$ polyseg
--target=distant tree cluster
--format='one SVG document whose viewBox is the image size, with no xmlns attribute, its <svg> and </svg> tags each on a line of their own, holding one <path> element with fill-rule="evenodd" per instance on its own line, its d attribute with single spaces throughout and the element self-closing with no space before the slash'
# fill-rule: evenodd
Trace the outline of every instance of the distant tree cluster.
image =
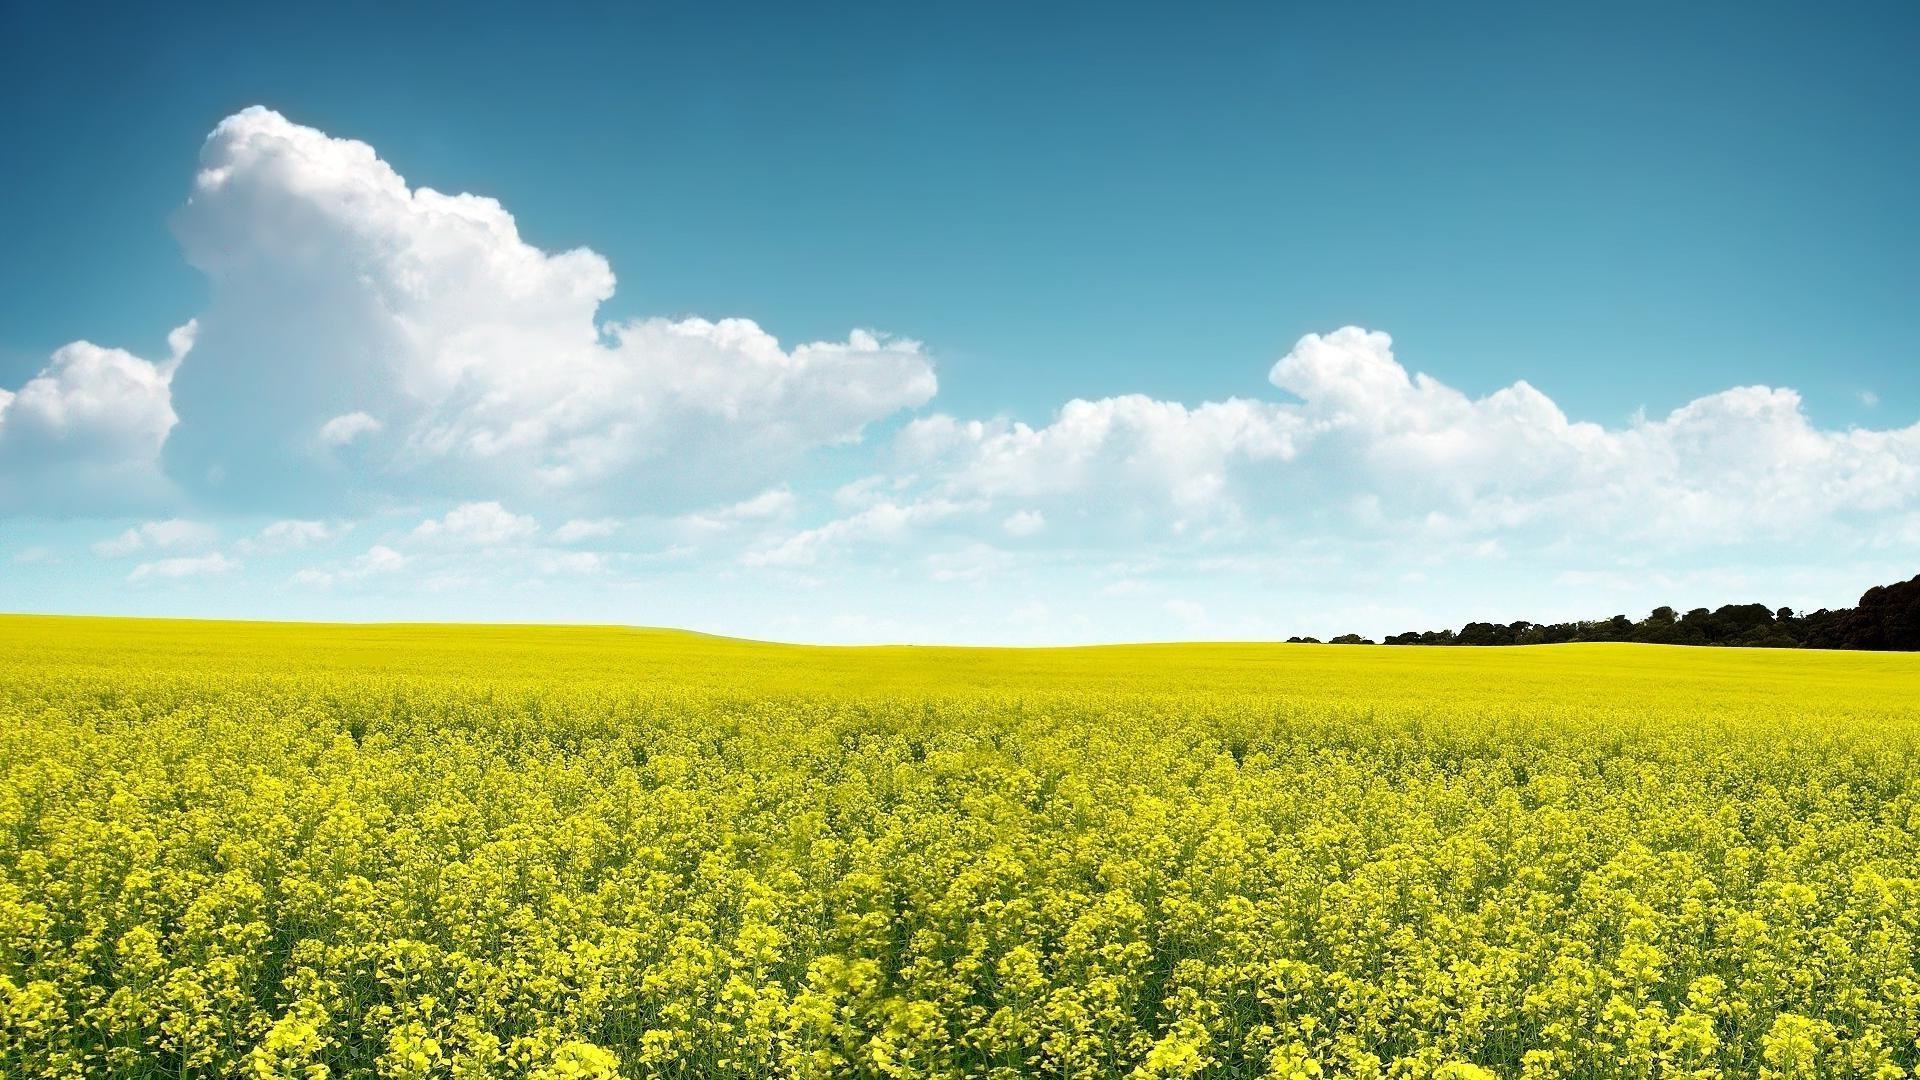
<svg viewBox="0 0 1920 1080">
<path fill-rule="evenodd" d="M 1759 603 L 1725 605 L 1717 609 L 1698 608 L 1682 613 L 1663 605 L 1638 622 L 1619 614 L 1603 620 L 1543 624 L 1523 620 L 1510 623 L 1470 622 L 1460 630 L 1412 631 L 1386 637 L 1384 645 L 1461 645 L 1484 646 L 1549 644 L 1571 642 L 1636 642 L 1675 645 L 1920 651 L 1920 575 L 1908 581 L 1869 589 L 1856 607 L 1797 614 L 1787 606 L 1774 609 Z M 1371 640 L 1350 633 L 1329 640 L 1334 644 L 1372 644 Z M 1314 638 L 1289 638 L 1294 642 L 1315 642 Z"/>
</svg>

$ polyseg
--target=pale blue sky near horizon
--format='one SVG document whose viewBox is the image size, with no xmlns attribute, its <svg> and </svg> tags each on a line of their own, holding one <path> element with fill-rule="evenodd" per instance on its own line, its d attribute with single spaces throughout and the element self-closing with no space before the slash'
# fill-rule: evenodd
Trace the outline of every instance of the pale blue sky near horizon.
<svg viewBox="0 0 1920 1080">
<path fill-rule="evenodd" d="M 19 390 L 63 344 L 82 339 L 161 361 L 169 330 L 210 309 L 209 278 L 185 262 L 175 229 L 210 130 L 248 105 L 373 149 L 413 186 L 495 197 L 535 248 L 598 251 L 619 281 L 597 318 L 748 316 L 787 346 L 869 328 L 921 341 L 939 382 L 932 400 L 867 417 L 857 447 L 826 439 L 751 486 L 795 494 L 794 534 L 826 524 L 828 491 L 867 473 L 925 485 L 917 518 L 881 529 L 911 554 L 881 557 L 910 578 L 963 547 L 981 565 L 963 573 L 982 639 L 1015 638 L 983 613 L 1058 585 L 1048 618 L 1062 618 L 1080 594 L 1014 549 L 1074 511 L 894 466 L 884 446 L 915 416 L 1008 417 L 1042 428 L 1067 401 L 1139 393 L 1157 401 L 1295 400 L 1267 371 L 1303 337 L 1352 325 L 1391 333 L 1398 362 L 1477 399 L 1524 379 L 1574 419 L 1618 430 L 1737 386 L 1792 387 L 1813 429 L 1902 431 L 1920 419 L 1920 64 L 1920 9 L 1910 4 L 1324 5 L 540 5 L 127 6 L 10 1 L 0 7 L 0 390 Z M 125 565 L 90 569 L 83 548 L 148 519 L 209 519 L 223 536 L 179 551 L 209 551 L 284 514 L 274 506 L 211 509 L 190 497 L 167 505 L 0 509 L 0 546 L 9 550 L 0 608 L 208 613 L 434 615 L 436 602 L 397 593 L 289 600 L 257 556 L 165 593 L 130 591 Z M 1899 441 L 1888 459 L 1806 482 L 1812 492 L 1889 476 L 1895 495 L 1826 506 L 1862 554 L 1822 561 L 1832 537 L 1813 528 L 1731 557 L 1663 557 L 1628 539 L 1564 560 L 1565 537 L 1528 539 L 1489 524 L 1472 549 L 1533 566 L 1499 578 L 1514 616 L 1595 599 L 1567 591 L 1566 576 L 1645 572 L 1621 604 L 1698 575 L 1737 575 L 1761 600 L 1913 564 L 1911 457 Z M 686 577 L 663 610 L 719 613 L 720 630 L 767 626 L 732 554 Z M 1219 583 L 1189 594 L 1130 568 L 1108 576 L 1162 591 L 1127 637 L 1202 634 L 1187 614 L 1236 599 Z M 317 518 L 425 520 L 490 492 L 416 485 Z M 562 520 L 684 515 L 689 508 L 625 504 L 552 511 L 518 488 L 497 498 L 550 534 Z M 942 635 L 940 599 L 919 624 L 879 611 L 901 588 L 882 580 L 844 614 L 875 634 Z M 1180 522 L 1099 564 L 1201 566 L 1181 502 Z M 1485 568 L 1458 588 L 1355 619 L 1463 621 Z M 1336 528 L 1234 542 L 1263 556 L 1364 531 L 1371 509 Z M 775 557 L 771 533 L 745 567 L 812 565 L 801 590 L 838 579 L 812 546 Z M 912 539 L 966 503 L 998 538 Z M 1400 557 L 1343 573 L 1343 592 L 1370 573 L 1418 592 Z M 563 617 L 565 610 L 504 592 L 503 616 Z M 1107 620 L 1097 614 L 1033 637 L 1098 638 Z M 1041 559 L 1092 566 L 1084 540 Z M 1212 521 L 1265 519 L 1253 499 Z M 622 587 L 648 592 L 647 571 L 629 568 Z M 660 538 L 638 561 L 686 546 Z"/>
</svg>

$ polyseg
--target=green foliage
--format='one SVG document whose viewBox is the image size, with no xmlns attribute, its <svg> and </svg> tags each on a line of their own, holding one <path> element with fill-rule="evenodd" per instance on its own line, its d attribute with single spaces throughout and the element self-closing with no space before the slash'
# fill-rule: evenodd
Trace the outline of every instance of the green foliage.
<svg viewBox="0 0 1920 1080">
<path fill-rule="evenodd" d="M 1908 581 L 1871 588 L 1861 598 L 1859 606 L 1797 615 L 1788 607 L 1771 610 L 1759 603 L 1722 605 L 1719 609 L 1694 608 L 1681 617 L 1671 606 L 1659 606 L 1637 624 L 1620 614 L 1605 620 L 1542 624 L 1521 620 L 1506 625 L 1471 621 L 1459 631 L 1413 631 L 1387 636 L 1384 644 L 1497 646 L 1600 642 L 1631 642 L 1668 645 L 1920 651 L 1920 575 Z"/>
</svg>

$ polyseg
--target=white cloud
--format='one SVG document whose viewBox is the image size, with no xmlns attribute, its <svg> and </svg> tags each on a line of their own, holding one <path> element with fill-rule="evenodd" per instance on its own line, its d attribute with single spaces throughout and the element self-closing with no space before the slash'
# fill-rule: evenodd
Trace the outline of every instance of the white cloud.
<svg viewBox="0 0 1920 1080">
<path fill-rule="evenodd" d="M 235 547 L 243 554 L 248 555 L 302 550 L 335 539 L 350 528 L 349 524 L 314 520 L 287 519 L 273 522 L 264 527 L 254 536 L 240 540 Z"/>
<path fill-rule="evenodd" d="M 331 447 L 345 446 L 363 436 L 379 432 L 384 426 L 379 420 L 364 411 L 355 411 L 330 418 L 321 425 L 317 434 L 322 444 Z"/>
<path fill-rule="evenodd" d="M 321 568 L 303 568 L 292 575 L 291 580 L 296 584 L 320 588 L 329 588 L 337 584 L 359 581 L 372 576 L 396 573 L 410 565 L 411 559 L 406 555 L 386 545 L 374 545 L 345 566 L 330 570 Z"/>
<path fill-rule="evenodd" d="M 178 550 L 210 547 L 218 540 L 218 528 L 206 523 L 179 519 L 144 522 L 126 530 L 114 538 L 94 543 L 90 549 L 95 555 L 104 558 L 118 558 L 149 550 Z"/>
<path fill-rule="evenodd" d="M 221 121 L 206 142 L 189 202 L 175 226 L 189 261 L 209 276 L 212 299 L 194 361 L 183 369 L 173 394 L 181 420 L 166 450 L 179 480 L 225 497 L 267 503 L 372 488 L 420 494 L 510 496 L 583 504 L 668 506 L 776 479 L 809 449 L 856 439 L 868 424 L 931 398 L 937 382 L 919 344 L 856 330 L 845 340 L 784 347 L 750 319 L 643 319 L 599 325 L 597 310 L 614 292 L 614 275 L 603 257 L 585 248 L 550 254 L 523 241 L 512 214 L 491 198 L 411 187 L 365 143 L 333 138 L 256 106 Z M 312 461 L 314 439 L 325 445 L 353 441 L 355 467 Z"/>
<path fill-rule="evenodd" d="M 1044 530 L 1046 523 L 1045 515 L 1036 510 L 1019 510 L 1003 519 L 1001 523 L 1002 530 L 1009 535 L 1017 538 L 1034 536 Z"/>
<path fill-rule="evenodd" d="M 131 583 L 160 579 L 171 580 L 228 573 L 240 569 L 240 564 L 218 552 L 200 556 L 179 556 L 142 563 L 134 568 L 126 579 Z"/>
<path fill-rule="evenodd" d="M 572 544 L 594 539 L 601 539 L 611 536 L 619 530 L 621 524 L 613 519 L 573 519 L 564 523 L 553 531 L 552 538 L 558 544 Z"/>
<path fill-rule="evenodd" d="M 744 525 L 770 522 L 790 517 L 797 504 L 796 496 L 784 488 L 776 488 L 724 507 L 680 516 L 675 523 L 684 530 L 695 533 L 720 533 Z"/>
<path fill-rule="evenodd" d="M 597 573 L 604 569 L 603 558 L 595 552 L 572 551 L 543 553 L 536 564 L 541 573 L 549 575 L 566 574 L 588 574 Z"/>
<path fill-rule="evenodd" d="M 404 574 L 398 587 L 414 593 L 471 590 L 511 581 L 527 582 L 528 573 L 540 578 L 600 574 L 608 569 L 607 557 L 595 552 L 516 546 L 513 541 L 530 538 L 521 529 L 522 518 L 463 507 L 432 523 L 436 528 L 428 535 L 437 540 L 455 539 L 459 542 L 408 553 L 386 545 L 375 545 L 347 562 L 303 568 L 289 578 L 295 584 L 319 589 L 366 584 L 370 579 Z M 449 533 L 448 517 L 454 522 Z"/>
<path fill-rule="evenodd" d="M 1571 420 L 1545 395 L 1524 381 L 1476 399 L 1397 363 L 1387 335 L 1348 328 L 1326 335 L 1308 335 L 1271 368 L 1270 381 L 1297 401 L 1232 400 L 1189 406 L 1135 395 L 1069 403 L 1044 427 L 934 415 L 906 425 L 898 437 L 899 460 L 918 485 L 890 503 L 896 516 L 918 502 L 969 503 L 1043 516 L 1058 543 L 1254 541 L 1260 537 L 1351 539 L 1413 546 L 1457 542 L 1492 557 L 1509 550 L 1502 537 L 1539 546 L 1699 548 L 1771 538 L 1805 539 L 1834 531 L 1865 537 L 1920 501 L 1920 425 L 1897 430 L 1815 429 L 1792 390 L 1745 386 L 1697 399 L 1658 419 L 1639 418 L 1620 429 Z"/>
<path fill-rule="evenodd" d="M 991 580 L 1012 565 L 1014 560 L 1010 554 L 986 544 L 975 542 L 964 545 L 957 550 L 936 552 L 926 558 L 930 579 L 936 582 L 958 582 L 973 583 Z"/>
<path fill-rule="evenodd" d="M 532 517 L 509 512 L 498 501 L 463 503 L 440 518 L 423 521 L 411 533 L 418 540 L 490 547 L 527 540 L 538 534 L 539 526 Z"/>
<path fill-rule="evenodd" d="M 1871 390 L 1863 390 L 1858 393 L 1858 399 L 1861 404 L 1868 408 L 1873 408 L 1879 405 L 1880 399 L 1877 393 Z"/>
<path fill-rule="evenodd" d="M 399 552 L 383 545 L 375 545 L 357 559 L 354 565 L 356 570 L 366 573 L 388 573 L 398 571 L 406 566 L 408 558 Z"/>
<path fill-rule="evenodd" d="M 1157 495 L 1165 508 L 1175 511 L 1207 509 L 1221 495 L 1227 469 L 1235 464 L 1282 461 L 1294 457 L 1301 424 L 1286 406 L 1238 398 L 1190 408 L 1136 394 L 1096 401 L 1074 400 L 1063 406 L 1054 422 L 1040 429 L 1005 421 L 960 421 L 943 414 L 910 422 L 898 437 L 903 459 L 911 466 L 945 469 L 947 485 L 957 491 L 997 498 L 1046 498 L 1117 486 Z"/>
<path fill-rule="evenodd" d="M 882 502 L 851 516 L 791 535 L 785 539 L 744 553 L 740 559 L 745 565 L 757 567 L 788 567 L 812 564 L 823 556 L 850 547 L 903 538 L 914 528 L 952 517 L 970 508 L 961 504 L 942 500 L 929 500 L 905 505 Z"/>
<path fill-rule="evenodd" d="M 906 491 L 911 485 L 911 477 L 874 474 L 841 485 L 835 490 L 832 499 L 835 506 L 847 512 L 864 509 L 888 498 L 890 493 Z"/>
<path fill-rule="evenodd" d="M 156 504 L 168 490 L 159 463 L 161 449 L 177 421 L 171 398 L 171 381 L 195 339 L 196 326 L 191 322 L 168 335 L 172 352 L 166 361 L 156 364 L 126 351 L 77 340 L 55 351 L 44 369 L 15 392 L 0 389 L 0 491 L 0 510 L 99 509 Z"/>
<path fill-rule="evenodd" d="M 736 520 L 761 520 L 784 516 L 792 511 L 796 501 L 791 492 L 784 489 L 771 489 L 735 504 L 727 510 L 727 515 Z"/>
</svg>

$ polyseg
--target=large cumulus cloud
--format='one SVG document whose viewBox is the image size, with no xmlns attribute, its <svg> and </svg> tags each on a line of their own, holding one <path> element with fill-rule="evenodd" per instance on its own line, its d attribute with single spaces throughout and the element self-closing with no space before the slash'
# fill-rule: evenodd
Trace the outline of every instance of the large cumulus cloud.
<svg viewBox="0 0 1920 1080">
<path fill-rule="evenodd" d="M 930 399 L 937 384 L 919 344 L 856 331 L 846 340 L 785 348 L 750 319 L 646 319 L 600 326 L 596 310 L 613 293 L 615 278 L 604 258 L 586 248 L 550 254 L 523 241 L 512 216 L 493 199 L 412 187 L 364 143 L 335 138 L 255 107 L 224 120 L 207 140 L 191 196 L 175 227 L 190 262 L 208 275 L 214 295 L 198 354 L 175 383 L 181 426 L 167 451 L 176 473 L 203 488 L 257 500 L 293 474 L 444 494 L 537 496 L 562 501 L 642 506 L 724 488 L 750 490 L 814 447 L 854 439 L 872 422 Z"/>
<path fill-rule="evenodd" d="M 191 322 L 170 335 L 170 357 L 158 363 L 125 351 L 78 340 L 55 351 L 44 369 L 15 392 L 0 389 L 0 513 L 30 509 L 84 513 L 98 505 L 135 506 L 158 505 L 172 493 L 158 466 L 162 447 L 178 421 L 171 401 L 171 382 L 195 339 L 195 326 Z"/>
<path fill-rule="evenodd" d="M 1009 513 L 1048 527 L 1020 531 L 1023 543 L 1109 546 L 1199 538 L 1252 545 L 1309 539 L 1409 546 L 1521 537 L 1532 547 L 1611 554 L 1720 547 L 1760 540 L 1874 545 L 1909 532 L 1920 501 L 1920 425 L 1890 430 L 1820 430 L 1793 390 L 1750 386 L 1702 397 L 1658 418 L 1641 417 L 1617 427 L 1571 420 L 1550 397 L 1523 381 L 1477 399 L 1400 364 L 1387 334 L 1350 327 L 1304 337 L 1270 368 L 1269 381 L 1283 396 L 1185 404 L 1135 395 L 1067 402 L 1046 425 L 934 415 L 912 421 L 896 437 L 897 475 L 867 489 L 886 492 L 885 511 L 897 526 L 882 533 L 857 527 L 876 513 L 871 508 L 748 556 L 754 563 L 799 550 L 816 559 L 862 539 L 911 537 L 912 524 L 1005 533 Z"/>
<path fill-rule="evenodd" d="M 643 507 L 757 488 L 815 447 L 857 439 L 868 424 L 930 399 L 937 381 L 919 343 L 856 330 L 843 341 L 784 346 L 750 319 L 644 319 L 604 325 L 595 320 L 616 283 L 606 259 L 588 249 L 549 253 L 522 240 L 512 214 L 491 198 L 412 187 L 367 144 L 333 137 L 256 106 L 224 119 L 206 140 L 189 199 L 173 224 L 188 261 L 208 277 L 211 296 L 191 363 L 175 368 L 79 342 L 60 350 L 44 374 L 15 393 L 0 391 L 0 445 L 14 503 L 59 486 L 53 470 L 81 470 L 102 494 L 154 489 L 160 471 L 198 498 L 252 508 L 382 496 L 535 496 L 554 503 Z"/>
</svg>

